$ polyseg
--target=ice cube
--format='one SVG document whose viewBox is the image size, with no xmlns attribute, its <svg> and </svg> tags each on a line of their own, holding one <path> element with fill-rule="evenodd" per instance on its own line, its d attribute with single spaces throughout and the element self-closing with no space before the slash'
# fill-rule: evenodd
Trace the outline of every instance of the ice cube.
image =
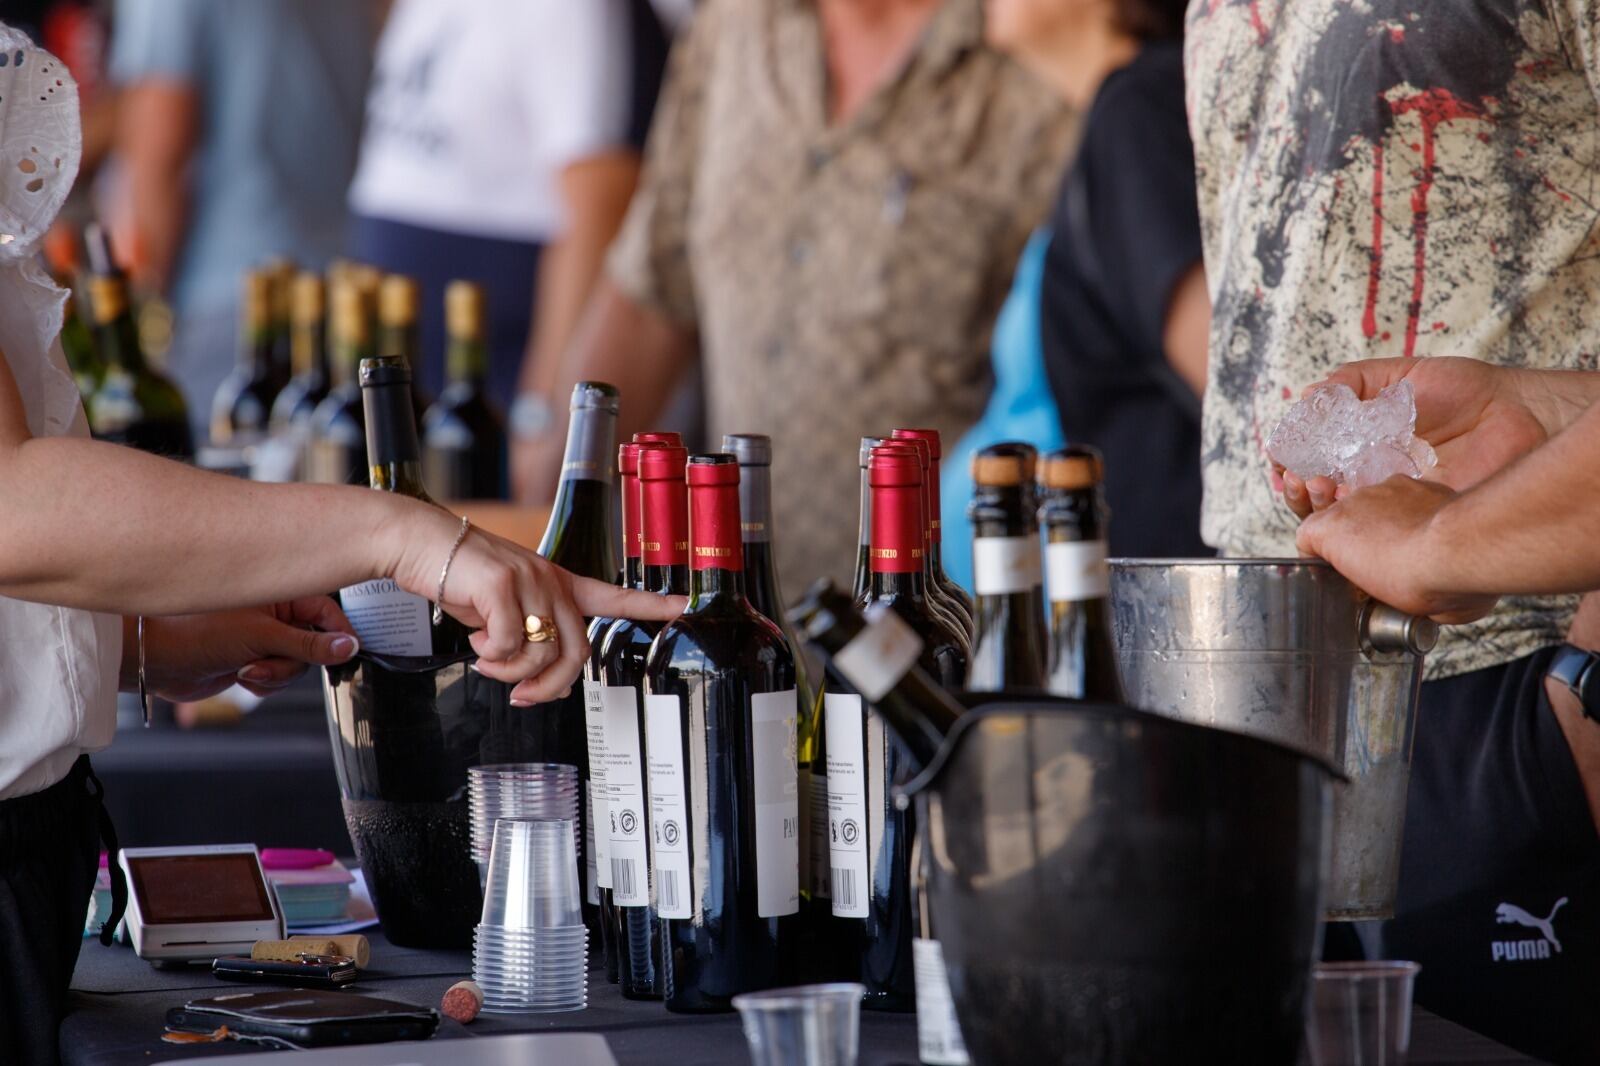
<svg viewBox="0 0 1600 1066">
<path fill-rule="evenodd" d="M 1291 407 L 1273 430 L 1266 445 L 1269 457 L 1304 480 L 1322 475 L 1354 488 L 1375 484 L 1397 474 L 1416 478 L 1437 462 L 1431 446 L 1414 436 L 1416 415 L 1414 391 L 1410 382 L 1402 380 L 1364 403 L 1349 386 L 1334 385 L 1319 389 Z"/>
</svg>

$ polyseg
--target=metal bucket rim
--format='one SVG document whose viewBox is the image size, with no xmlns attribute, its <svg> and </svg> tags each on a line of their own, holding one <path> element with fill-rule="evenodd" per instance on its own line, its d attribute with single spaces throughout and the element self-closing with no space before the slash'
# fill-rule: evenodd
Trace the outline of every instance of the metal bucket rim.
<svg viewBox="0 0 1600 1066">
<path fill-rule="evenodd" d="M 1191 722 L 1124 705 L 1027 692 L 1007 693 L 969 693 L 967 697 L 982 700 L 962 714 L 945 738 L 933 760 L 909 781 L 894 788 L 897 805 L 905 805 L 915 796 L 934 787 L 968 735 L 983 719 L 1002 716 L 1026 717 L 1031 715 L 1076 712 L 1104 717 L 1143 721 L 1159 728 L 1176 728 L 1178 732 L 1198 731 L 1263 748 L 1309 763 L 1320 769 L 1333 781 L 1348 783 L 1350 779 L 1341 769 L 1322 757 L 1264 737 L 1241 731 Z M 1013 702 L 996 702 L 994 697 L 1008 698 Z"/>
<path fill-rule="evenodd" d="M 1268 567 L 1303 567 L 1321 571 L 1336 572 L 1330 564 L 1322 559 L 1298 557 L 1199 557 L 1195 558 L 1139 557 L 1115 557 L 1108 560 L 1108 566 L 1121 569 L 1170 569 L 1182 567 L 1208 567 L 1231 566 Z"/>
</svg>

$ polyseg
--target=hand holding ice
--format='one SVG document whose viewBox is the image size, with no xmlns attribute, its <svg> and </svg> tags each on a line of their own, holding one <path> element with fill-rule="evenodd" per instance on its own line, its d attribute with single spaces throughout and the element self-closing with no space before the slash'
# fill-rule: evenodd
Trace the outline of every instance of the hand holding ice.
<svg viewBox="0 0 1600 1066">
<path fill-rule="evenodd" d="M 1437 463 L 1435 452 L 1427 442 L 1415 436 L 1416 407 L 1412 383 L 1403 380 L 1384 389 L 1370 401 L 1362 402 L 1353 390 L 1341 384 L 1318 389 L 1292 407 L 1274 429 L 1267 443 L 1268 457 L 1305 481 L 1321 475 L 1354 489 L 1377 484 L 1397 474 L 1417 478 Z"/>
</svg>

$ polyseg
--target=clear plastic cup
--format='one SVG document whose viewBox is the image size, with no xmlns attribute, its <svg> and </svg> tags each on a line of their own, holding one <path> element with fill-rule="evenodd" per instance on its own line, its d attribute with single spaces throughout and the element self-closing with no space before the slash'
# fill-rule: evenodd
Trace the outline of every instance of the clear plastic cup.
<svg viewBox="0 0 1600 1066">
<path fill-rule="evenodd" d="M 573 822 L 563 819 L 535 820 L 501 819 L 495 823 L 481 921 L 484 927 L 518 929 L 550 929 L 582 927 Z"/>
<path fill-rule="evenodd" d="M 855 1066 L 858 1057 L 860 1007 L 865 987 L 855 983 L 832 983 L 794 987 L 737 995 L 731 1001 L 740 1014 L 754 1066 Z"/>
<path fill-rule="evenodd" d="M 1312 1002 L 1307 1024 L 1307 1043 L 1312 1066 L 1404 1066 L 1409 1050 L 1413 987 L 1420 965 L 1405 961 L 1319 963 L 1314 974 Z"/>
<path fill-rule="evenodd" d="M 577 826 L 580 783 L 577 767 L 567 764 L 541 763 L 509 763 L 468 768 L 468 805 L 471 855 L 480 868 L 480 879 L 485 880 L 495 821 L 503 818 L 530 819 L 566 818 Z"/>
</svg>

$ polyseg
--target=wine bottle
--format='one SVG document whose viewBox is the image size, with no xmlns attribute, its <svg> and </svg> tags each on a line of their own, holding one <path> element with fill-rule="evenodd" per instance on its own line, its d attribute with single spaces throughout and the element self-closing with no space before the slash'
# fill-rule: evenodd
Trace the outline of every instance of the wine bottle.
<svg viewBox="0 0 1600 1066">
<path fill-rule="evenodd" d="M 331 388 L 327 340 L 326 292 L 322 276 L 311 272 L 302 272 L 293 279 L 291 305 L 291 360 L 293 375 L 274 401 L 269 421 L 272 432 L 276 434 L 308 426 L 312 413 Z"/>
<path fill-rule="evenodd" d="M 858 550 L 852 584 L 852 596 L 858 600 L 866 595 L 870 582 L 872 497 L 869 476 L 870 457 L 872 450 L 884 442 L 884 438 L 872 437 L 861 437 L 858 453 L 859 489 Z"/>
<path fill-rule="evenodd" d="M 836 918 L 854 920 L 859 966 L 855 978 L 865 985 L 864 1008 L 907 1011 L 914 1008 L 912 944 L 915 917 L 910 894 L 910 848 L 916 829 L 915 812 L 897 809 L 892 799 L 892 785 L 915 770 L 907 765 L 906 749 L 894 741 L 857 692 L 831 690 L 825 697 L 832 912 Z M 872 504 L 871 579 L 863 605 L 894 612 L 915 635 L 920 664 L 946 687 L 959 688 L 965 675 L 966 658 L 956 626 L 934 612 L 927 590 L 921 458 L 912 447 L 890 441 L 872 450 L 869 469 Z"/>
<path fill-rule="evenodd" d="M 651 897 L 649 824 L 650 798 L 646 784 L 645 674 L 653 641 L 664 624 L 620 619 L 610 627 L 602 653 L 603 698 L 606 718 L 607 781 L 613 894 L 623 935 L 618 949 L 621 992 L 626 998 L 661 999 L 666 991 L 662 963 L 662 927 Z M 685 490 L 685 448 L 654 444 L 639 447 L 638 465 L 645 588 L 662 594 L 683 595 L 689 592 L 687 496 Z"/>
<path fill-rule="evenodd" d="M 373 355 L 371 327 L 370 302 L 366 291 L 352 279 L 344 277 L 331 285 L 333 348 L 331 390 L 315 409 L 311 420 L 307 475 L 310 482 L 364 484 L 368 481 L 365 447 L 366 438 L 364 410 L 358 374 L 361 361 Z"/>
<path fill-rule="evenodd" d="M 974 588 L 976 593 L 977 625 L 968 688 L 975 691 L 1045 688 L 1046 662 L 1043 639 L 1042 570 L 1038 521 L 1033 496 L 1036 451 L 1028 444 L 1005 442 L 981 449 L 971 460 L 975 490 L 967 512 L 973 527 Z"/>
<path fill-rule="evenodd" d="M 612 495 L 618 391 L 613 385 L 597 382 L 578 382 L 572 394 L 566 446 L 557 495 L 537 553 L 571 573 L 607 582 L 615 582 L 618 573 L 612 539 Z M 590 774 L 585 697 L 581 689 L 526 711 L 539 761 L 578 766 L 581 780 Z M 584 920 L 599 937 L 600 919 L 598 905 L 587 901 L 595 894 L 588 891 L 587 857 L 582 863 Z M 580 805 L 580 841 L 587 841 L 591 833 L 586 805 Z"/>
<path fill-rule="evenodd" d="M 105 368 L 98 385 L 85 407 L 94 437 L 185 461 L 194 458 L 194 443 L 183 393 L 167 378 L 150 367 L 145 358 L 131 308 L 126 277 L 114 259 L 108 234 L 98 223 L 86 226 L 85 238 L 91 272 L 90 291 L 97 345 Z"/>
<path fill-rule="evenodd" d="M 63 311 L 63 321 L 60 338 L 64 354 L 82 398 L 86 404 L 100 383 L 105 369 L 89 327 L 79 309 L 77 295 L 67 278 L 56 277 L 56 284 L 67 291 Z"/>
<path fill-rule="evenodd" d="M 294 262 L 285 256 L 272 256 L 259 267 L 268 279 L 270 333 L 271 337 L 270 378 L 274 396 L 278 395 L 294 376 L 293 337 L 293 292 L 297 271 Z"/>
<path fill-rule="evenodd" d="M 445 499 L 503 499 L 506 495 L 507 438 L 503 420 L 486 395 L 487 355 L 485 340 L 485 298 L 482 286 L 458 279 L 450 283 L 445 292 L 446 329 L 448 340 L 446 361 L 447 385 L 423 418 L 424 468 L 429 484 Z"/>
<path fill-rule="evenodd" d="M 1124 702 L 1111 624 L 1106 541 L 1108 514 L 1100 489 L 1104 467 L 1098 450 L 1077 444 L 1047 455 L 1041 465 L 1039 483 L 1043 501 L 1038 513 L 1047 535 L 1045 553 L 1050 614 L 1048 688 L 1053 694 L 1116 703 Z"/>
<path fill-rule="evenodd" d="M 931 512 L 929 564 L 933 581 L 966 619 L 969 640 L 975 630 L 975 608 L 973 602 L 961 586 L 948 577 L 942 564 L 941 475 L 942 442 L 939 431 L 932 429 L 912 429 L 894 429 L 893 439 L 921 440 L 927 443 L 930 461 L 925 480 Z"/>
<path fill-rule="evenodd" d="M 953 605 L 943 601 L 934 587 L 928 549 L 930 537 L 928 526 L 930 510 L 926 485 L 928 466 L 926 443 L 918 440 L 883 438 L 874 448 L 872 452 L 901 450 L 908 453 L 918 461 L 921 483 L 918 488 L 920 520 L 924 531 L 924 540 L 919 556 L 923 569 L 922 590 L 929 612 L 944 623 L 956 636 L 964 653 L 970 655 L 971 646 L 964 620 Z"/>
<path fill-rule="evenodd" d="M 278 393 L 274 364 L 274 341 L 272 313 L 273 279 L 265 270 L 252 270 L 245 273 L 238 361 L 219 386 L 212 400 L 210 435 L 213 446 L 242 447 L 258 442 L 266 434 L 271 410 Z"/>
<path fill-rule="evenodd" d="M 400 588 L 391 579 L 381 578 L 341 588 L 339 603 L 360 641 L 363 652 L 386 657 L 453 658 L 471 654 L 467 626 L 445 613 L 435 625 L 429 600 Z M 364 421 L 370 488 L 392 492 L 433 504 L 422 482 L 420 449 L 414 415 L 410 405 L 410 370 L 403 360 L 392 356 L 362 359 L 358 375 L 364 406 Z"/>
<path fill-rule="evenodd" d="M 397 274 L 382 275 L 377 292 L 378 325 L 378 352 L 384 355 L 399 355 L 413 370 L 412 398 L 416 419 L 421 422 L 430 403 L 422 391 L 420 380 L 421 358 L 419 323 L 420 289 L 415 277 Z"/>
<path fill-rule="evenodd" d="M 911 445 L 918 455 L 922 472 L 922 508 L 926 524 L 925 528 L 924 559 L 926 571 L 926 587 L 929 600 L 960 631 L 969 650 L 975 633 L 975 622 L 964 601 L 949 595 L 939 583 L 934 566 L 935 531 L 938 524 L 937 496 L 932 487 L 934 466 L 931 457 L 931 445 L 921 437 L 901 435 L 902 431 L 896 431 L 890 441 Z"/>
<path fill-rule="evenodd" d="M 796 736 L 798 706 L 793 659 L 780 629 L 753 609 L 745 595 L 738 494 L 739 468 L 733 455 L 693 456 L 686 471 L 689 494 L 690 596 L 687 611 L 658 634 L 647 665 L 646 725 L 652 856 L 658 914 L 665 924 L 663 961 L 669 1011 L 729 1010 L 734 994 L 783 985 L 792 979 L 799 905 L 799 826 Z"/>
</svg>

